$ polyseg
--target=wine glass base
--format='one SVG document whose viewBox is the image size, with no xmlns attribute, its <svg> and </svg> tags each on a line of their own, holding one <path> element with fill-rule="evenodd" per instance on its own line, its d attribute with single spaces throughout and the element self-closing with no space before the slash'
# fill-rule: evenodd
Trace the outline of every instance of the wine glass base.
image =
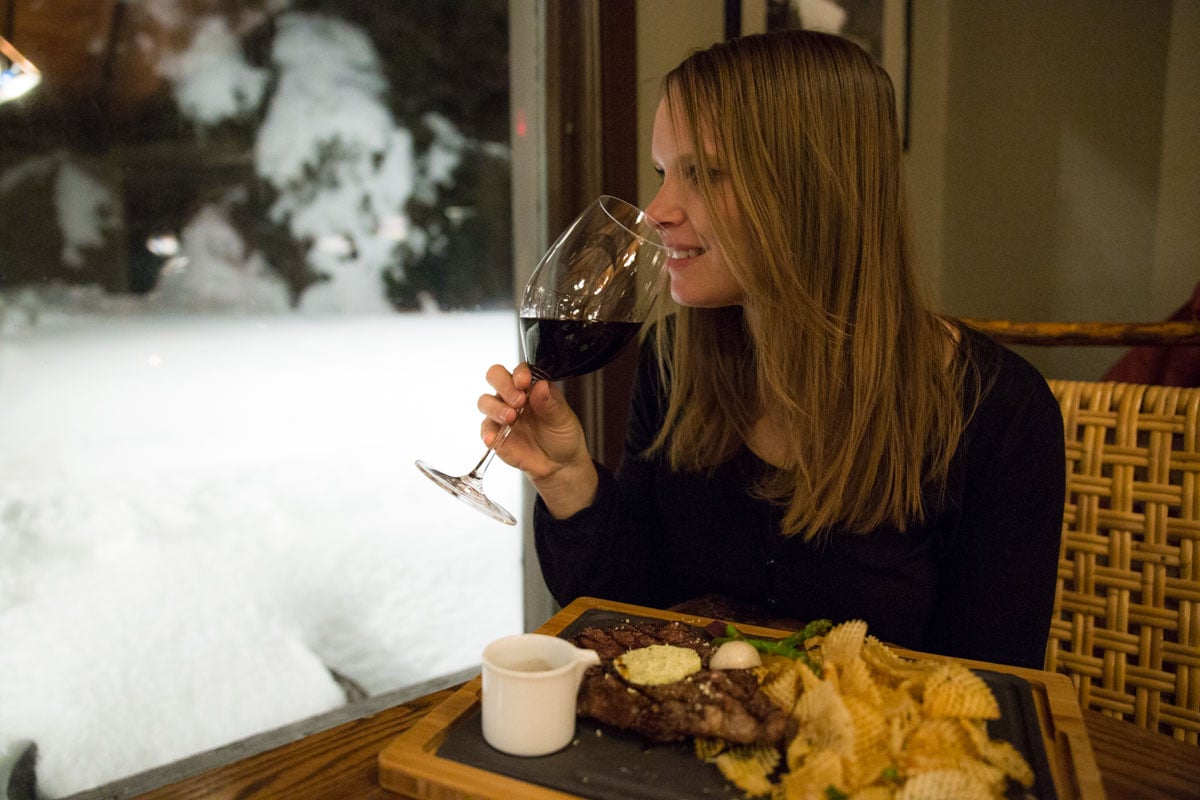
<svg viewBox="0 0 1200 800">
<path fill-rule="evenodd" d="M 455 497 L 495 520 L 508 525 L 516 525 L 516 519 L 510 512 L 487 497 L 478 483 L 469 476 L 455 477 L 431 467 L 419 459 L 416 463 L 417 468 L 438 486 Z"/>
</svg>

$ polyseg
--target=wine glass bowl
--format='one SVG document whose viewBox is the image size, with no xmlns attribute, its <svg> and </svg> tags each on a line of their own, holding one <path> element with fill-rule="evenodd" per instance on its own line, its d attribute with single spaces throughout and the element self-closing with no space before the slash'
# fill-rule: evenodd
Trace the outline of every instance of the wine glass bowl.
<svg viewBox="0 0 1200 800">
<path fill-rule="evenodd" d="M 590 373 L 606 365 L 633 340 L 653 309 L 665 279 L 666 252 L 658 232 L 660 227 L 638 207 L 606 194 L 596 199 L 562 232 L 537 265 L 525 287 L 519 310 L 522 353 L 536 380 L 560 380 Z M 517 522 L 512 514 L 486 496 L 481 481 L 496 451 L 513 429 L 510 424 L 501 430 L 475 468 L 463 476 L 451 476 L 417 460 L 416 466 L 440 487 L 494 519 L 511 525 Z"/>
</svg>

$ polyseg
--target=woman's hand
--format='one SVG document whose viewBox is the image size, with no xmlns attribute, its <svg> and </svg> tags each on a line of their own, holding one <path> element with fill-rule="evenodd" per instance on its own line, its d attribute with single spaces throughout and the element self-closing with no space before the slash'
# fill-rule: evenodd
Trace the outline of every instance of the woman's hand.
<svg viewBox="0 0 1200 800">
<path fill-rule="evenodd" d="M 513 430 L 496 449 L 497 456 L 507 463 L 525 472 L 555 517 L 564 518 L 590 505 L 594 499 L 598 478 L 589 453 L 581 424 L 561 393 L 551 381 L 534 381 L 528 365 L 522 363 L 511 373 L 500 365 L 494 365 L 486 372 L 486 380 L 497 392 L 479 397 L 477 407 L 486 416 L 480 429 L 483 440 L 489 447 L 505 425 L 513 424 Z"/>
</svg>

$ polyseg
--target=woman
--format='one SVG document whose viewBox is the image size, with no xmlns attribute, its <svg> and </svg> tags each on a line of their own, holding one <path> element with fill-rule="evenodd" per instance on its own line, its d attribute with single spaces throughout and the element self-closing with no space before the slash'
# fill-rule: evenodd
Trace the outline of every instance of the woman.
<svg viewBox="0 0 1200 800">
<path fill-rule="evenodd" d="M 643 349 L 623 461 L 615 475 L 591 460 L 577 418 L 550 382 L 532 384 L 527 366 L 487 371 L 496 393 L 479 399 L 486 443 L 527 403 L 529 409 L 497 455 L 527 473 L 539 494 L 535 512 L 536 544 L 547 585 L 561 604 L 585 594 L 661 607 L 711 592 L 763 605 L 781 617 L 867 620 L 873 634 L 892 643 L 953 656 L 1040 667 L 1048 634 L 1062 517 L 1065 473 L 1061 416 L 1046 383 L 1028 363 L 980 335 L 933 314 L 922 304 L 910 251 L 893 89 L 886 74 L 861 48 L 833 35 L 794 30 L 727 41 L 690 56 L 667 76 L 653 131 L 652 157 L 663 184 L 646 212 L 661 223 L 669 252 L 670 294 L 679 307 Z"/>
</svg>

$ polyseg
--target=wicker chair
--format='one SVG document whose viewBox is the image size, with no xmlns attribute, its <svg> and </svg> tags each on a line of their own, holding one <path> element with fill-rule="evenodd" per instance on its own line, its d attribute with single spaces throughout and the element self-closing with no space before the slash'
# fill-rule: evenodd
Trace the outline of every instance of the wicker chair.
<svg viewBox="0 0 1200 800">
<path fill-rule="evenodd" d="M 1196 745 L 1200 736 L 1200 389 L 1117 383 L 1050 380 L 1050 385 L 1060 404 L 1064 418 L 1068 480 L 1054 614 L 1046 656 L 1046 668 L 1068 674 L 1076 684 L 1080 704 Z"/>
</svg>

